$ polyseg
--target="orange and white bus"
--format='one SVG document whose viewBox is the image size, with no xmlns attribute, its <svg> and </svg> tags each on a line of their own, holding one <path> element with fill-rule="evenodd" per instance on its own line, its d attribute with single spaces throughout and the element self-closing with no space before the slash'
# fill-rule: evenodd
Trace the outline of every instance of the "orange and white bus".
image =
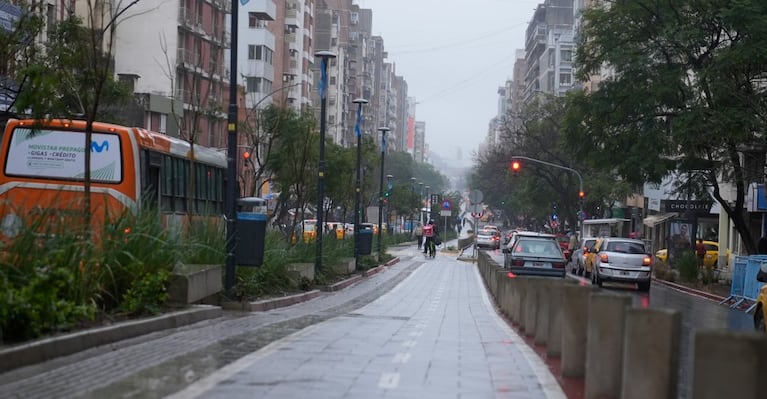
<svg viewBox="0 0 767 399">
<path fill-rule="evenodd" d="M 225 151 L 194 145 L 194 171 L 191 164 L 192 150 L 188 142 L 146 129 L 95 122 L 93 126 L 90 150 L 91 156 L 91 210 L 95 222 L 120 215 L 127 210 L 134 211 L 149 204 L 158 206 L 165 220 L 166 225 L 179 226 L 187 214 L 223 215 L 224 207 L 226 156 Z M 11 120 L 6 124 L 0 145 L 0 241 L 16 236 L 28 217 L 41 214 L 63 221 L 81 215 L 83 210 L 85 165 L 85 121 L 75 120 Z M 189 187 L 194 173 L 194 193 Z"/>
</svg>

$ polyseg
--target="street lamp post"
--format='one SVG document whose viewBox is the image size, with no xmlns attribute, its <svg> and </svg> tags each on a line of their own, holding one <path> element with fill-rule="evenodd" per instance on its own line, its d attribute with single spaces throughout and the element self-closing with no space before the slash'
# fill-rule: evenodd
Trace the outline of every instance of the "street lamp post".
<svg viewBox="0 0 767 399">
<path fill-rule="evenodd" d="M 584 194 L 583 187 L 583 183 L 581 174 L 576 170 L 571 168 L 545 161 L 537 159 L 524 156 L 512 156 L 511 159 L 522 159 L 526 160 L 569 171 L 573 173 L 578 177 L 579 181 L 579 210 L 578 221 L 580 225 L 579 230 L 579 234 L 582 240 L 583 234 L 583 198 Z"/>
<path fill-rule="evenodd" d="M 227 296 L 231 296 L 231 291 L 235 283 L 236 261 L 236 245 L 235 241 L 236 231 L 235 220 L 236 216 L 237 180 L 237 125 L 238 113 L 237 96 L 238 92 L 237 79 L 238 13 L 238 4 L 235 0 L 231 5 L 230 66 L 229 99 L 227 133 L 227 178 L 228 182 L 226 193 L 225 211 L 226 217 L 226 251 L 225 274 L 225 292 Z"/>
<path fill-rule="evenodd" d="M 381 133 L 381 155 L 379 196 L 378 201 L 378 255 L 380 261 L 382 254 L 382 228 L 383 208 L 384 174 L 386 143 L 386 133 L 391 129 L 388 127 L 379 127 L 378 129 Z"/>
<path fill-rule="evenodd" d="M 424 182 L 420 182 L 418 183 L 419 187 L 419 200 L 418 211 L 419 223 L 423 223 L 422 211 L 423 207 Z"/>
<path fill-rule="evenodd" d="M 385 219 L 387 228 L 387 231 L 390 235 L 393 234 L 393 228 L 391 229 L 388 228 L 391 221 L 391 202 L 390 204 L 391 199 L 393 184 L 393 175 L 389 174 L 385 177 L 387 177 L 387 191 L 385 205 L 386 211 L 386 215 Z"/>
<path fill-rule="evenodd" d="M 431 220 L 431 213 L 430 192 L 430 186 L 426 184 L 425 189 L 425 197 L 426 205 L 425 203 L 426 213 L 426 217 L 427 215 L 425 222 L 426 223 Z"/>
<path fill-rule="evenodd" d="M 368 100 L 363 98 L 357 98 L 352 101 L 357 105 L 357 119 L 355 127 L 356 141 L 357 139 L 356 158 L 356 177 L 355 188 L 354 233 L 354 247 L 355 269 L 359 267 L 358 263 L 359 259 L 359 237 L 361 218 L 361 145 L 362 113 L 363 105 L 368 103 Z"/>
<path fill-rule="evenodd" d="M 320 124 L 319 158 L 318 167 L 317 202 L 317 227 L 316 250 L 315 273 L 322 273 L 322 250 L 324 226 L 323 216 L 324 210 L 324 189 L 325 167 L 325 142 L 326 120 L 327 96 L 327 87 L 328 81 L 327 76 L 328 60 L 337 56 L 329 51 L 319 51 L 314 54 L 321 59 L 320 68 L 321 77 L 319 84 L 319 91 L 321 103 Z"/>
<path fill-rule="evenodd" d="M 410 216 L 410 237 L 412 238 L 414 235 L 414 214 L 412 210 L 411 209 Z M 415 197 L 415 185 L 416 179 L 415 177 L 411 177 L 410 182 L 411 180 L 411 199 L 412 201 Z"/>
</svg>

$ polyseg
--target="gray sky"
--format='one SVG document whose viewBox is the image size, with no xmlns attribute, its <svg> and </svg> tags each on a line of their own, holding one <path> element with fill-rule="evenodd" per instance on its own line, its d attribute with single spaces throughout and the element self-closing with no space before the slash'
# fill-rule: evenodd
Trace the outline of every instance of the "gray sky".
<svg viewBox="0 0 767 399">
<path fill-rule="evenodd" d="M 361 7 L 373 9 L 373 34 L 382 36 L 389 61 L 395 63 L 397 75 L 404 77 L 408 84 L 408 95 L 417 99 L 416 119 L 426 123 L 426 140 L 432 150 L 447 160 L 455 160 L 458 148 L 462 148 L 463 156 L 461 164 L 468 165 L 478 145 L 487 134 L 489 120 L 497 114 L 498 87 L 503 86 L 506 79 L 511 78 L 516 49 L 524 48 L 524 33 L 536 7 L 543 0 L 356 0 Z"/>
</svg>

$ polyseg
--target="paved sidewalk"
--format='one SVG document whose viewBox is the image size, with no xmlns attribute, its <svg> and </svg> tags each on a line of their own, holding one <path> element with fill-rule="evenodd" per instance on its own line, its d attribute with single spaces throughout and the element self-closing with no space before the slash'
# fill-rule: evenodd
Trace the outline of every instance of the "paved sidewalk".
<svg viewBox="0 0 767 399">
<path fill-rule="evenodd" d="M 445 253 L 427 261 L 412 248 L 414 258 L 424 262 L 421 267 L 391 291 L 358 310 L 330 319 L 283 339 L 216 372 L 176 394 L 172 398 L 354 398 L 564 398 L 562 391 L 547 367 L 525 343 L 499 316 L 487 295 L 475 265 L 459 261 Z"/>
</svg>

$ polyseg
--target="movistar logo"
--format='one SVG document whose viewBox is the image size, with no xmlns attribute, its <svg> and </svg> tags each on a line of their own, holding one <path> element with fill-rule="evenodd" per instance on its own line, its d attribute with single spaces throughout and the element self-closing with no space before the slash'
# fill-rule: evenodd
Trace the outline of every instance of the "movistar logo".
<svg viewBox="0 0 767 399">
<path fill-rule="evenodd" d="M 100 153 L 104 150 L 109 151 L 109 145 L 108 141 L 103 141 L 100 146 L 97 142 L 92 142 L 91 145 L 91 152 L 96 152 Z"/>
</svg>

